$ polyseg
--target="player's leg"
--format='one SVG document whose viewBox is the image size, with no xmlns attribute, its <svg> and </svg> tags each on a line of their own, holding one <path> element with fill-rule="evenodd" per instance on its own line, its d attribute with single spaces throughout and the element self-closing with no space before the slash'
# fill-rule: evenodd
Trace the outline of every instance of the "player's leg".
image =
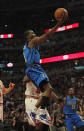
<svg viewBox="0 0 84 131">
<path fill-rule="evenodd" d="M 44 108 L 49 106 L 49 100 L 52 90 L 52 88 L 50 84 L 48 83 L 47 83 L 43 86 L 40 87 L 43 88 L 44 92 L 43 93 L 38 100 L 36 104 L 36 107 L 39 108 L 41 106 L 42 109 L 46 109 Z M 44 81 L 43 80 L 43 82 L 44 82 Z M 43 83 L 42 82 L 42 84 L 43 84 Z"/>
<path fill-rule="evenodd" d="M 84 131 L 84 123 L 81 118 L 80 118 L 78 114 L 77 113 L 74 117 L 74 121 L 76 124 L 77 131 Z"/>
<path fill-rule="evenodd" d="M 45 107 L 48 108 L 49 104 L 50 97 L 52 97 L 56 102 L 58 98 L 57 96 L 53 91 L 53 89 L 50 83 L 45 81 L 45 80 L 40 83 L 40 88 L 42 88 L 44 92 L 43 93 L 38 100 L 36 104 L 37 109 L 40 105 L 42 109 L 45 109 Z"/>
<path fill-rule="evenodd" d="M 74 131 L 73 126 L 72 119 L 73 118 L 70 117 L 66 118 L 65 124 L 68 131 Z"/>
<path fill-rule="evenodd" d="M 28 123 L 33 126 L 36 126 L 37 122 L 37 121 L 43 123 L 47 125 L 52 125 L 52 120 L 47 110 L 45 109 L 40 109 L 39 107 L 35 113 L 34 107 L 35 109 L 35 105 L 37 101 L 37 100 L 33 98 L 29 98 L 28 100 L 28 97 L 25 101 L 27 116 L 28 114 Z"/>
<path fill-rule="evenodd" d="M 37 119 L 41 122 L 48 125 L 52 125 L 52 120 L 47 110 L 45 109 L 49 109 L 47 108 L 51 105 L 49 105 L 50 103 L 50 99 L 52 92 L 53 89 L 52 88 L 50 84 L 51 83 L 47 83 L 42 87 L 44 90 L 44 91 L 42 95 L 40 96 L 40 100 L 39 98 L 36 104 L 37 109 L 40 105 L 41 107 L 41 108 L 38 114 L 38 118 Z M 42 82 L 42 84 L 43 84 L 43 83 Z"/>
<path fill-rule="evenodd" d="M 25 98 L 25 107 L 28 118 L 28 123 L 33 126 L 36 126 L 35 114 L 34 111 L 35 105 L 37 101 L 37 99 L 31 98 Z"/>
<path fill-rule="evenodd" d="M 33 92 L 31 92 L 31 88 L 33 88 L 33 84 L 32 85 L 29 81 L 27 84 L 27 89 L 25 93 L 26 93 L 25 103 L 26 111 L 28 115 L 28 123 L 33 126 L 36 126 L 37 120 L 42 123 L 49 125 L 52 124 L 51 118 L 47 110 L 45 109 L 38 109 L 35 113 L 35 104 L 37 103 L 38 99 L 32 98 L 31 95 L 32 97 L 35 90 L 33 89 Z M 43 121 L 43 116 L 46 116 L 44 120 Z"/>
<path fill-rule="evenodd" d="M 42 109 L 44 109 L 48 107 L 49 106 L 49 102 L 52 92 L 53 89 L 50 83 L 49 84 L 49 79 L 47 75 L 43 69 L 39 66 L 40 67 L 37 66 L 33 68 L 33 67 L 28 68 L 28 70 L 26 72 L 30 80 L 32 80 L 32 83 L 33 81 L 37 88 L 39 88 L 42 92 L 43 90 L 43 95 L 41 95 L 36 104 L 37 109 L 36 110 L 41 106 Z M 46 119 L 46 117 L 42 118 L 45 119 Z M 44 116 L 46 116 L 45 114 Z"/>
</svg>

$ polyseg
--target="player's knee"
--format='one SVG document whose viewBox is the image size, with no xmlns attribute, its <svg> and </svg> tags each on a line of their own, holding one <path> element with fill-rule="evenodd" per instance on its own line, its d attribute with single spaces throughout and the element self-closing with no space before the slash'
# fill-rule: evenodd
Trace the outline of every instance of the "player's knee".
<svg viewBox="0 0 84 131">
<path fill-rule="evenodd" d="M 45 89 L 45 91 L 50 92 L 54 91 L 52 90 L 54 89 L 50 86 L 47 86 Z"/>
</svg>

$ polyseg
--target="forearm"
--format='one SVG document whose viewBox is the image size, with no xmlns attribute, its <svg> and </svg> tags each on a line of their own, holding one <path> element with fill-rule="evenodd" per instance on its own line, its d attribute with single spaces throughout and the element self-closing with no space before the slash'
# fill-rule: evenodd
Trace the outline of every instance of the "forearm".
<svg viewBox="0 0 84 131">
<path fill-rule="evenodd" d="M 3 88 L 3 94 L 7 94 L 8 93 L 14 89 L 15 84 L 14 84 L 10 82 L 9 87 L 10 88 L 5 88 L 5 85 Z"/>
<path fill-rule="evenodd" d="M 51 30 L 46 33 L 46 37 L 47 37 L 55 33 L 56 30 L 60 27 L 62 23 L 60 22 L 59 22 L 56 24 L 57 25 L 52 28 L 51 29 Z"/>
<path fill-rule="evenodd" d="M 7 88 L 4 88 L 3 90 L 3 94 L 5 94 L 9 93 L 12 89 L 11 87 Z"/>
<path fill-rule="evenodd" d="M 42 43 L 43 42 L 48 39 L 49 36 L 53 35 L 58 28 L 59 28 L 62 23 L 63 22 L 59 22 L 56 24 L 57 25 L 52 28 L 51 29 L 51 30 L 47 32 L 47 33 L 42 35 L 37 39 L 36 44 Z"/>
</svg>

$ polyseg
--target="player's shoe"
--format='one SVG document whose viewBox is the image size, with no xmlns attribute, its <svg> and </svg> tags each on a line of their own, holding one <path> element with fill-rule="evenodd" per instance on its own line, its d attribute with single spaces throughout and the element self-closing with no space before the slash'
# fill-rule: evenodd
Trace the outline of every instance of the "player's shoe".
<svg viewBox="0 0 84 131">
<path fill-rule="evenodd" d="M 42 123 L 46 124 L 47 125 L 52 125 L 52 120 L 47 110 L 45 109 L 39 109 L 38 113 L 37 114 L 35 119 Z"/>
<path fill-rule="evenodd" d="M 48 125 L 52 125 L 52 123 L 51 119 L 48 119 L 46 114 L 42 114 L 38 116 L 40 117 L 40 121 L 41 122 Z"/>
<path fill-rule="evenodd" d="M 30 112 L 28 115 L 28 123 L 33 126 L 36 126 L 36 122 L 35 118 L 36 114 L 34 112 Z"/>
</svg>

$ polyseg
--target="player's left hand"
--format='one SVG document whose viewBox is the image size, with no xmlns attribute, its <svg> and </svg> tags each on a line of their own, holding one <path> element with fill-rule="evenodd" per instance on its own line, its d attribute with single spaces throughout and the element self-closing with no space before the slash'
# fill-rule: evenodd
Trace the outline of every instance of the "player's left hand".
<svg viewBox="0 0 84 131">
<path fill-rule="evenodd" d="M 11 82 L 10 82 L 9 86 L 12 90 L 14 88 L 15 84 Z"/>
</svg>

